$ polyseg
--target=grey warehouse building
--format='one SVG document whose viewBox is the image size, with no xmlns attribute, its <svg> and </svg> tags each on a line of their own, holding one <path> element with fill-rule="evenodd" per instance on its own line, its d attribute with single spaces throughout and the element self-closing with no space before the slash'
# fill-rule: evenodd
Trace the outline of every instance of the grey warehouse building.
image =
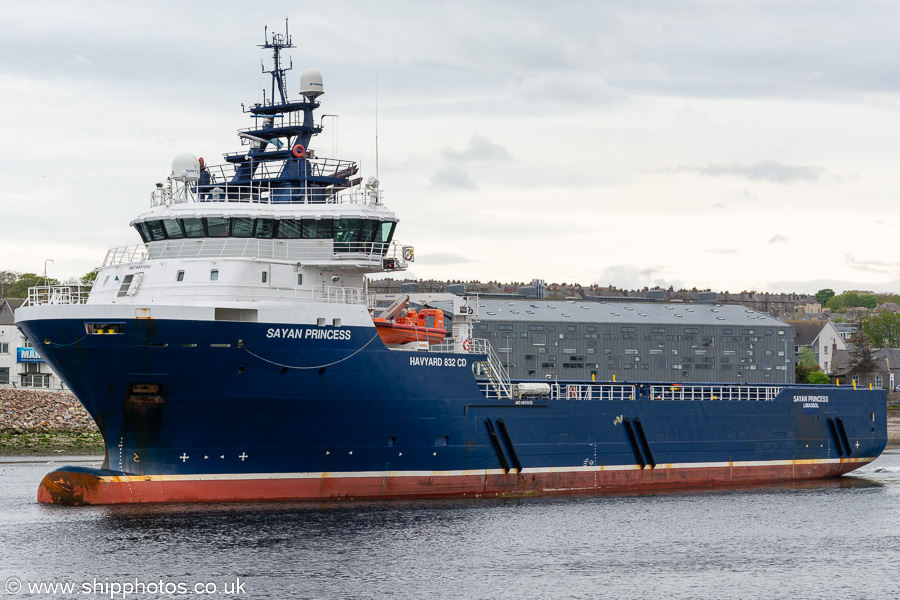
<svg viewBox="0 0 900 600">
<path fill-rule="evenodd" d="M 478 305 L 473 337 L 487 339 L 507 367 L 511 379 L 531 379 L 619 381 L 785 383 L 794 382 L 793 327 L 768 315 L 737 305 L 683 304 L 664 304 L 656 302 L 630 302 L 554 301 L 481 298 Z"/>
</svg>

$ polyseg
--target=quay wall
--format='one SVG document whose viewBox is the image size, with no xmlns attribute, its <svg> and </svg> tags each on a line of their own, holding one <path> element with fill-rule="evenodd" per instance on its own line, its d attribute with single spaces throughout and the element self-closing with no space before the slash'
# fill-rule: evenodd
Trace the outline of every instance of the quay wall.
<svg viewBox="0 0 900 600">
<path fill-rule="evenodd" d="M 74 433 L 99 432 L 95 422 L 74 396 L 68 392 L 24 389 L 0 388 L 0 432 L 69 432 Z"/>
</svg>

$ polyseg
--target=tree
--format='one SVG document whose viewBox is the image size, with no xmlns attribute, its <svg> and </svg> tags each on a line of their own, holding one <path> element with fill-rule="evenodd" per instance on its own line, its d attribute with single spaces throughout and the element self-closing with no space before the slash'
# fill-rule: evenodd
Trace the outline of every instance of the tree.
<svg viewBox="0 0 900 600">
<path fill-rule="evenodd" d="M 862 319 L 862 330 L 864 334 L 870 338 L 875 347 L 883 347 L 895 348 L 900 347 L 900 314 L 894 312 L 890 310 L 883 309 L 873 312 Z"/>
<path fill-rule="evenodd" d="M 95 282 L 97 275 L 97 270 L 93 270 L 84 275 L 80 279 L 81 284 L 91 286 Z"/>
<path fill-rule="evenodd" d="M 863 332 L 860 327 L 857 333 L 852 336 L 850 341 L 854 344 L 850 352 L 850 362 L 848 366 L 848 370 L 850 374 L 862 374 L 874 372 L 880 370 L 872 352 L 872 341 L 870 337 Z"/>
<path fill-rule="evenodd" d="M 827 374 L 821 371 L 813 371 L 807 376 L 808 383 L 817 385 L 830 383 L 830 379 Z"/>
<path fill-rule="evenodd" d="M 818 368 L 818 362 L 814 350 L 807 346 L 802 346 L 799 351 L 799 355 L 798 364 L 802 365 L 809 368 Z"/>
<path fill-rule="evenodd" d="M 852 291 L 848 291 L 835 296 L 828 300 L 827 307 L 836 311 L 845 311 L 848 309 L 863 307 L 871 309 L 877 307 L 878 301 L 874 294 L 864 292 Z"/>
<path fill-rule="evenodd" d="M 11 298 L 28 298 L 28 288 L 36 286 L 40 286 L 47 285 L 59 285 L 59 280 L 52 278 L 45 279 L 43 276 L 32 273 L 24 273 L 18 279 L 8 290 L 7 296 Z"/>
<path fill-rule="evenodd" d="M 11 297 L 9 293 L 10 288 L 15 284 L 19 277 L 18 273 L 10 271 L 0 271 L 0 298 Z"/>
<path fill-rule="evenodd" d="M 834 291 L 830 288 L 826 288 L 818 291 L 815 295 L 815 299 L 819 302 L 824 306 L 828 301 L 836 295 Z"/>
</svg>

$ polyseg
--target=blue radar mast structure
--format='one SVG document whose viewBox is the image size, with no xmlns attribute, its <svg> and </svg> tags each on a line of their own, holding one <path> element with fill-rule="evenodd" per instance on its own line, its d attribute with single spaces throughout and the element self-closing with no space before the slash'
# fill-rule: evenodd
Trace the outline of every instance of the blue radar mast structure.
<svg viewBox="0 0 900 600">
<path fill-rule="evenodd" d="M 287 68 L 283 66 L 281 51 L 293 47 L 286 20 L 284 34 L 274 32 L 269 39 L 267 26 L 265 30 L 265 43 L 258 46 L 273 51 L 273 68 L 267 71 L 263 65 L 262 71 L 271 75 L 271 97 L 267 100 L 263 91 L 263 103 L 256 103 L 243 111 L 254 119 L 254 126 L 238 131 L 238 136 L 251 147 L 248 152 L 225 154 L 225 160 L 234 165 L 234 173 L 227 182 L 225 193 L 228 198 L 250 198 L 265 191 L 271 194 L 271 203 L 327 203 L 338 191 L 360 184 L 361 178 L 351 179 L 358 171 L 357 163 L 333 158 L 320 158 L 309 148 L 312 137 L 322 132 L 322 126 L 315 123 L 314 112 L 320 105 L 316 99 L 324 93 L 321 73 L 311 68 L 301 74 L 301 98 L 293 100 L 288 99 L 286 72 L 292 69 L 292 60 Z M 201 177 L 200 193 L 213 192 L 222 186 L 208 177 Z"/>
</svg>

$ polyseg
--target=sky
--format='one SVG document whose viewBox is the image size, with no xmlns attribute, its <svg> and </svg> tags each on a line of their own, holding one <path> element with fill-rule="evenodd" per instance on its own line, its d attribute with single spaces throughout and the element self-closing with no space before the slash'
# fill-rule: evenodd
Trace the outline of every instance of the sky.
<svg viewBox="0 0 900 600">
<path fill-rule="evenodd" d="M 729 291 L 814 292 L 822 288 L 899 292 L 900 165 L 900 4 L 886 1 L 603 1 L 305 2 L 105 2 L 0 0 L 0 209 L 0 270 L 41 273 L 64 280 L 100 266 L 108 249 L 141 241 L 127 223 L 150 207 L 150 191 L 169 173 L 173 156 L 188 151 L 218 165 L 223 153 L 241 150 L 235 131 L 250 124 L 240 105 L 258 102 L 269 78 L 260 69 L 264 31 L 283 31 L 287 16 L 294 41 L 287 87 L 297 96 L 300 72 L 314 67 L 324 75 L 325 93 L 321 98 L 325 129 L 312 146 L 317 155 L 358 160 L 363 177 L 378 175 L 386 204 L 401 219 L 394 238 L 416 248 L 416 259 L 406 275 L 426 279 L 573 282 L 635 288 L 654 285 Z"/>
</svg>

